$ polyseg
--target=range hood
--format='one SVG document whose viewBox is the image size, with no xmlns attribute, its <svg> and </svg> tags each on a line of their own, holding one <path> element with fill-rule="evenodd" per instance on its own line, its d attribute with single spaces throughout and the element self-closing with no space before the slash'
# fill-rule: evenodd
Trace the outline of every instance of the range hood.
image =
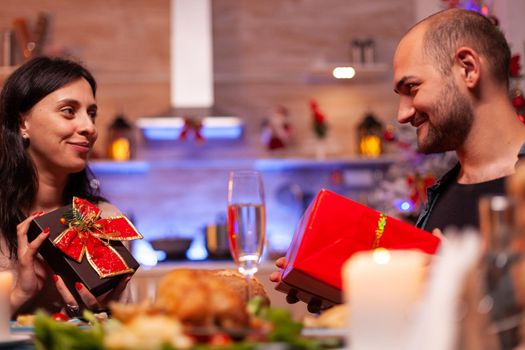
<svg viewBox="0 0 525 350">
<path fill-rule="evenodd" d="M 188 118 L 198 119 L 202 124 L 201 134 L 207 139 L 214 138 L 234 139 L 242 137 L 243 121 L 235 116 L 216 116 L 212 113 L 214 105 L 213 72 L 213 54 L 211 0 L 171 0 L 170 7 L 170 21 L 171 25 L 170 46 L 170 107 L 168 112 L 163 115 L 141 118 L 137 121 L 137 125 L 142 131 L 145 138 L 152 140 L 169 140 L 178 138 Z"/>
</svg>

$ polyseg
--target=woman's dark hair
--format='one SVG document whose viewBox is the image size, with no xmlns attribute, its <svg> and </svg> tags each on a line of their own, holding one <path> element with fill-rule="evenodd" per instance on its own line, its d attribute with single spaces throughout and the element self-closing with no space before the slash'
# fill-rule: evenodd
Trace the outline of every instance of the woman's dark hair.
<svg viewBox="0 0 525 350">
<path fill-rule="evenodd" d="M 82 65 L 66 59 L 41 56 L 32 59 L 25 63 L 13 72 L 6 81 L 0 95 L 0 232 L 4 236 L 11 259 L 16 259 L 17 245 L 16 226 L 26 217 L 34 202 L 38 188 L 38 173 L 26 149 L 20 130 L 22 115 L 30 111 L 38 102 L 51 93 L 74 81 L 83 78 L 90 84 L 94 97 L 96 92 L 96 83 L 92 75 Z M 70 174 L 63 195 L 63 205 L 70 203 L 74 195 L 95 202 L 105 200 L 100 196 L 98 186 L 89 186 L 93 175 L 87 167 L 78 173 Z"/>
</svg>

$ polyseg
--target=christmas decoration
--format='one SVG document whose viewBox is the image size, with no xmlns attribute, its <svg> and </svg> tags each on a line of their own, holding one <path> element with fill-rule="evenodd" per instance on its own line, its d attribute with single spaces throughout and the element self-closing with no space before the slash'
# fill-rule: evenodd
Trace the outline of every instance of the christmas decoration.
<svg viewBox="0 0 525 350">
<path fill-rule="evenodd" d="M 108 156 L 111 159 L 117 161 L 127 161 L 134 157 L 135 149 L 135 140 L 133 127 L 126 119 L 123 115 L 118 115 L 108 129 L 109 133 Z"/>
<path fill-rule="evenodd" d="M 494 4 L 494 1 L 474 0 L 442 0 L 442 4 L 447 8 L 462 8 L 468 10 L 477 12 L 485 16 L 490 16 L 490 13 Z"/>
<path fill-rule="evenodd" d="M 399 160 L 395 161 L 388 169 L 373 191 L 368 196 L 367 205 L 388 215 L 414 223 L 426 200 L 426 193 L 428 188 L 435 183 L 438 178 L 451 168 L 458 161 L 454 152 L 427 155 L 421 154 L 416 151 L 417 136 L 412 127 L 408 125 L 401 125 L 397 127 L 389 125 L 385 128 L 384 139 L 386 144 L 389 148 L 391 153 L 398 155 Z"/>
<path fill-rule="evenodd" d="M 328 128 L 325 115 L 320 111 L 317 102 L 313 100 L 310 101 L 310 106 L 313 119 L 313 129 L 316 136 L 320 139 L 324 139 L 327 135 Z"/>
<path fill-rule="evenodd" d="M 511 59 L 510 70 L 510 81 L 511 79 L 510 97 L 511 101 L 516 110 L 521 121 L 525 124 L 525 99 L 523 91 L 520 87 L 520 82 L 522 78 L 520 60 L 520 54 L 514 54 Z"/>
<path fill-rule="evenodd" d="M 61 224 L 69 226 L 53 240 L 53 244 L 65 254 L 74 260 L 80 263 L 85 256 L 92 267 L 97 273 L 102 278 L 134 272 L 126 263 L 116 250 L 109 243 L 109 241 L 120 241 L 141 239 L 142 237 L 129 221 L 123 216 L 104 219 L 100 218 L 101 210 L 89 202 L 74 196 L 71 210 L 64 213 L 60 220 Z"/>
<path fill-rule="evenodd" d="M 190 135 L 193 134 L 195 140 L 200 143 L 204 141 L 204 138 L 202 134 L 202 123 L 199 119 L 191 117 L 184 117 L 184 124 L 180 133 L 179 139 L 184 141 L 187 140 Z"/>
<path fill-rule="evenodd" d="M 283 106 L 277 106 L 268 119 L 263 124 L 263 128 L 261 138 L 266 147 L 269 151 L 273 151 L 285 148 L 291 140 L 292 134 L 292 129 L 289 120 L 289 114 L 288 109 Z"/>
<path fill-rule="evenodd" d="M 357 130 L 358 136 L 358 150 L 360 155 L 367 157 L 378 157 L 382 152 L 383 126 L 372 113 L 367 113 L 362 121 L 358 126 Z"/>
<path fill-rule="evenodd" d="M 442 5 L 446 8 L 460 8 L 479 13 L 483 15 L 489 19 L 494 25 L 499 26 L 499 19 L 493 15 L 492 10 L 494 6 L 494 0 L 489 1 L 479 0 L 441 0 Z"/>
</svg>

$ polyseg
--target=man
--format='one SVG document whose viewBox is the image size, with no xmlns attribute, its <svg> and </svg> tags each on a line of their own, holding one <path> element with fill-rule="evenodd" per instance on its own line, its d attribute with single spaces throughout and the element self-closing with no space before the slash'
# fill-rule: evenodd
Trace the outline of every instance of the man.
<svg viewBox="0 0 525 350">
<path fill-rule="evenodd" d="M 525 140 L 525 127 L 520 121 L 509 99 L 509 78 L 510 50 L 502 33 L 486 18 L 476 13 L 458 9 L 450 9 L 438 13 L 425 19 L 410 29 L 400 42 L 394 57 L 394 90 L 400 96 L 397 120 L 401 123 L 409 123 L 416 128 L 418 149 L 424 153 L 434 153 L 455 150 L 459 163 L 429 191 L 429 200 L 416 225 L 439 235 L 447 226 L 465 227 L 478 225 L 478 198 L 486 194 L 504 193 L 504 178 L 512 173 Z M 270 279 L 277 283 L 280 279 L 280 272 L 274 272 Z M 286 261 L 282 258 L 275 263 L 280 268 L 284 268 Z M 288 301 L 296 301 L 290 295 Z"/>
<path fill-rule="evenodd" d="M 504 178 L 513 173 L 522 146 L 525 141 L 525 127 L 518 118 L 509 98 L 509 76 L 510 50 L 502 33 L 487 18 L 470 11 L 454 9 L 438 13 L 424 20 L 411 29 L 400 42 L 394 57 L 394 87 L 400 98 L 397 120 L 401 123 L 409 123 L 417 129 L 417 143 L 420 151 L 427 154 L 455 150 L 460 163 L 441 179 L 439 183 L 429 191 L 429 200 L 417 223 L 419 227 L 429 230 L 436 228 L 478 226 L 478 197 L 488 194 L 504 193 Z"/>
</svg>

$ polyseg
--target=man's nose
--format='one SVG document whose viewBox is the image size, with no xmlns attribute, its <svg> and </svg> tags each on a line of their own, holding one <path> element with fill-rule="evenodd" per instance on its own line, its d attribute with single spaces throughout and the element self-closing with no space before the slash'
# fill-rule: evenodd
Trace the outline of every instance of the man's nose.
<svg viewBox="0 0 525 350">
<path fill-rule="evenodd" d="M 412 99 L 408 97 L 404 96 L 401 96 L 400 98 L 397 116 L 397 121 L 400 123 L 407 123 L 412 119 L 415 114 L 415 109 L 412 103 Z"/>
</svg>

